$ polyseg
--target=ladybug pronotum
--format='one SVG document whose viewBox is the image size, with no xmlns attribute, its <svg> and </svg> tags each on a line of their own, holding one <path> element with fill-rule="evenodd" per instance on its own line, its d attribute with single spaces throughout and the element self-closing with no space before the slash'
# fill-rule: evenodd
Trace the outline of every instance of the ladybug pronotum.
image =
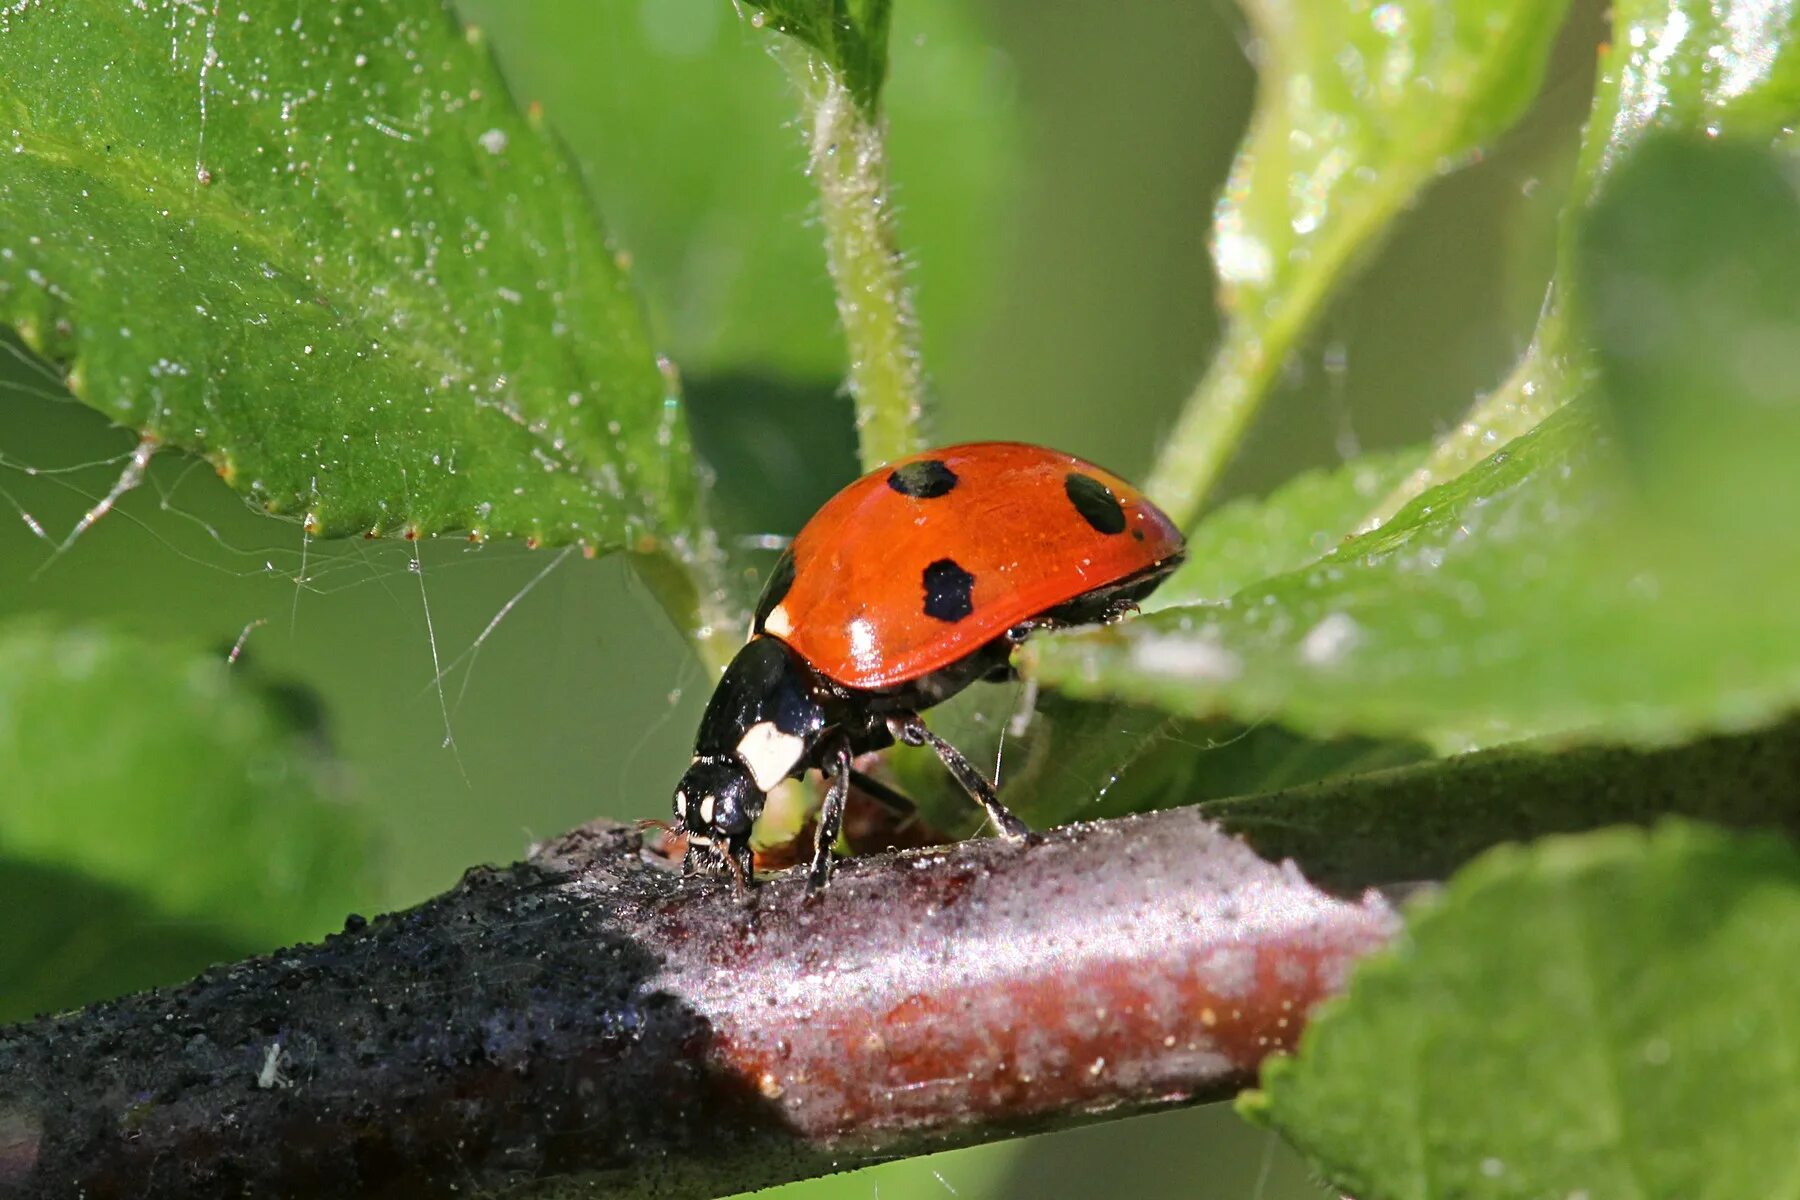
<svg viewBox="0 0 1800 1200">
<path fill-rule="evenodd" d="M 930 746 L 1005 838 L 1027 840 L 1029 828 L 1001 804 L 988 780 L 954 748 L 927 729 L 918 714 L 978 680 L 1009 679 L 1012 648 L 1036 630 L 1109 622 L 1134 609 L 1183 559 L 1185 541 L 1173 523 L 1135 488 L 1111 473 L 1067 454 L 1019 443 L 989 442 L 946 447 L 897 460 L 847 485 L 815 514 L 776 563 L 757 605 L 751 634 L 720 680 L 701 719 L 692 762 L 674 793 L 674 831 L 687 835 L 686 869 L 725 868 L 747 885 L 751 878 L 750 831 L 772 787 L 816 767 L 829 779 L 807 882 L 814 891 L 827 883 L 850 782 L 895 804 L 905 799 L 851 768 L 854 756 L 898 743 Z"/>
</svg>

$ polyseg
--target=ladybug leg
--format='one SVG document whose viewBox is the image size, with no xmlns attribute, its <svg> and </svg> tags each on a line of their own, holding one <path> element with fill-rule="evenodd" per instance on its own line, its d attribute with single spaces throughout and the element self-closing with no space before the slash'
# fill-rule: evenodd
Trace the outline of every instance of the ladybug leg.
<svg viewBox="0 0 1800 1200">
<path fill-rule="evenodd" d="M 1134 616 L 1142 612 L 1138 603 L 1135 599 L 1125 598 L 1114 601 L 1108 605 L 1101 618 L 1101 623 L 1108 625 L 1116 623 L 1129 616 Z"/>
<path fill-rule="evenodd" d="M 961 786 L 981 805 L 1000 834 L 1012 841 L 1036 842 L 1037 837 L 1028 826 L 1001 803 L 991 783 L 953 746 L 928 729 L 916 713 L 891 716 L 888 721 L 890 729 L 898 740 L 913 746 L 929 745 Z"/>
<path fill-rule="evenodd" d="M 840 834 L 851 777 L 851 750 L 848 741 L 840 737 L 827 747 L 822 759 L 823 767 L 830 781 L 818 818 L 813 858 L 808 873 L 807 889 L 810 894 L 820 891 L 829 880 L 833 863 L 833 848 Z"/>
<path fill-rule="evenodd" d="M 753 857 L 747 838 L 729 844 L 720 852 L 720 858 L 732 876 L 740 893 L 748 892 L 754 885 L 753 868 Z"/>
</svg>

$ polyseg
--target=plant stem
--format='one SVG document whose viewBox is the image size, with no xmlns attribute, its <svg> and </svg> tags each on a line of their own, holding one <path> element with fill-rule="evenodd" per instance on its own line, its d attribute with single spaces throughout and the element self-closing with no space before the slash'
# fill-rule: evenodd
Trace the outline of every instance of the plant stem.
<svg viewBox="0 0 1800 1200">
<path fill-rule="evenodd" d="M 1305 1012 L 1396 930 L 1393 881 L 1441 879 L 1497 843 L 1682 814 L 1738 828 L 1800 829 L 1792 781 L 1800 771 L 1800 722 L 1666 749 L 1514 747 L 1144 816 L 1068 826 L 1026 850 L 992 839 L 847 863 L 821 898 L 803 905 L 799 878 L 776 879 L 745 898 L 724 881 L 685 880 L 647 862 L 632 829 L 600 824 L 572 831 L 509 868 L 475 868 L 444 896 L 309 945 L 214 969 L 187 983 L 0 1030 L 0 1196 L 20 1200 L 90 1194 L 155 1197 L 593 1194 L 717 1195 L 1062 1123 L 1222 1095 L 1251 1080 L 1262 1057 L 1295 1043 Z"/>
<path fill-rule="evenodd" d="M 1180 528 L 1190 529 L 1206 497 L 1236 449 L 1267 392 L 1273 371 L 1262 351 L 1262 341 L 1236 321 L 1229 326 L 1224 344 L 1182 409 L 1144 488 Z"/>
<path fill-rule="evenodd" d="M 905 280 L 904 259 L 895 245 L 886 181 L 885 126 L 879 115 L 860 106 L 837 72 L 798 42 L 779 53 L 801 92 L 809 155 L 809 172 L 819 192 L 828 264 L 849 354 L 848 390 L 854 403 L 862 466 L 868 470 L 922 447 L 926 389 L 911 294 Z"/>
<path fill-rule="evenodd" d="M 724 583 L 723 558 L 710 531 L 693 535 L 680 547 L 630 555 L 630 561 L 642 581 L 715 679 L 721 675 L 742 643 L 742 630 L 748 619 L 747 611 L 732 599 Z"/>
<path fill-rule="evenodd" d="M 1312 246 L 1308 264 L 1277 292 L 1243 297 L 1236 305 L 1217 356 L 1187 400 L 1144 488 L 1179 526 L 1190 529 L 1290 355 L 1309 330 L 1355 255 L 1376 238 L 1430 174 L 1426 165 L 1402 164 L 1335 222 L 1329 233 Z"/>
<path fill-rule="evenodd" d="M 1293 1046 L 1306 1013 L 1400 925 L 1381 893 L 1336 898 L 1262 858 L 1190 810 L 1056 831 L 1028 851 L 993 839 L 844 866 L 823 895 L 803 904 L 803 880 L 783 877 L 743 896 L 726 880 L 688 880 L 647 862 L 634 829 L 602 825 L 576 830 L 509 868 L 474 868 L 446 895 L 310 945 L 211 970 L 192 982 L 0 1030 L 0 1195 L 12 1200 L 104 1194 L 140 1198 L 539 1195 L 710 1197 L 1059 1124 L 1226 1096 L 1251 1082 L 1263 1057 Z"/>
</svg>

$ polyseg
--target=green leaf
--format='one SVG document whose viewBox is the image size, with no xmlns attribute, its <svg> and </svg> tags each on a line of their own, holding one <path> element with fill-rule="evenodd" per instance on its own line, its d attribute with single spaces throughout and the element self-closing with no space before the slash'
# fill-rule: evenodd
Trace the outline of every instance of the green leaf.
<svg viewBox="0 0 1800 1200">
<path fill-rule="evenodd" d="M 1614 824 L 1650 824 L 1665 816 L 1682 816 L 1744 830 L 1781 830 L 1800 837 L 1800 798 L 1792 784 L 1800 772 L 1800 722 L 1791 719 L 1767 729 L 1649 749 L 1530 742 L 1352 775 L 1259 795 L 1240 794 L 1202 804 L 1205 813 L 1271 860 L 1294 859 L 1313 882 L 1348 893 L 1399 881 L 1442 880 L 1492 846 L 1553 834 L 1584 832 Z"/>
<path fill-rule="evenodd" d="M 24 618 L 0 627 L 0 761 L 8 764 L 0 790 L 0 859 L 81 875 L 95 887 L 129 894 L 136 902 L 116 912 L 122 922 L 175 922 L 185 934 L 219 944 L 263 947 L 324 933 L 340 924 L 347 904 L 367 892 L 365 830 L 356 812 L 332 800 L 334 770 L 317 745 L 317 734 L 294 726 L 294 706 L 273 692 L 259 692 L 233 676 L 222 654 L 202 656 L 98 628 L 62 628 Z M 19 914 L 52 919 L 51 910 L 26 907 Z"/>
<path fill-rule="evenodd" d="M 1306 567 L 1246 587 L 1224 604 L 1178 606 L 1103 630 L 1029 643 L 1022 657 L 1037 678 L 1081 696 L 1109 696 L 1196 716 L 1226 714 L 1247 721 L 1273 718 L 1312 735 L 1416 736 L 1449 751 L 1574 725 L 1597 718 L 1593 694 L 1599 688 L 1617 703 L 1642 696 L 1600 660 L 1593 627 L 1634 615 L 1624 596 L 1596 612 L 1587 575 L 1560 569 L 1578 553 L 1582 537 L 1617 511 L 1616 496 L 1599 486 L 1605 469 L 1597 425 L 1580 409 L 1558 418 L 1485 465 L 1426 496 L 1381 530 L 1352 540 Z M 1629 628 L 1614 628 L 1612 638 L 1636 640 Z"/>
<path fill-rule="evenodd" d="M 1144 607 L 1152 610 L 1189 602 L 1226 599 L 1238 589 L 1265 578 L 1294 569 L 1320 558 L 1352 533 L 1373 500 L 1395 485 L 1421 457 L 1421 450 L 1374 452 L 1332 469 L 1306 472 L 1290 480 L 1266 498 L 1241 498 L 1210 513 L 1188 539 L 1187 560 L 1149 599 Z"/>
<path fill-rule="evenodd" d="M 1114 629 L 1037 643 L 1038 677 L 1086 696 L 1110 696 L 1192 715 L 1273 718 L 1311 735 L 1417 736 L 1446 752 L 1534 735 L 1653 744 L 1768 723 L 1800 703 L 1800 556 L 1789 533 L 1800 517 L 1792 464 L 1800 454 L 1800 402 L 1793 348 L 1800 344 L 1800 307 L 1790 281 L 1800 276 L 1800 198 L 1766 150 L 1686 146 L 1643 151 L 1621 168 L 1590 222 L 1584 291 L 1607 300 L 1596 319 L 1605 397 L 1575 402 L 1480 466 L 1421 497 L 1378 531 L 1351 541 L 1311 565 L 1245 588 L 1221 605 L 1171 608 Z M 1624 470 L 1604 412 L 1633 449 Z"/>
<path fill-rule="evenodd" d="M 833 392 L 845 371 L 845 350 L 821 247 L 817 191 L 803 170 L 807 129 L 796 127 L 794 87 L 763 51 L 774 36 L 753 30 L 722 0 L 655 0 L 598 14 L 591 0 L 462 0 L 457 9 L 488 30 L 516 92 L 543 101 L 547 122 L 568 142 L 607 221 L 632 254 L 632 276 L 648 300 L 657 341 L 680 363 L 691 401 L 697 388 L 812 384 Z M 891 79 L 882 105 L 911 283 L 915 284 L 927 358 L 940 363 L 970 352 L 996 296 L 1021 149 L 1012 75 L 998 67 L 981 13 L 958 0 L 910 0 L 893 15 Z M 849 414 L 840 397 L 830 419 L 848 426 Z"/>
<path fill-rule="evenodd" d="M 1260 83 L 1256 114 L 1215 213 L 1213 255 L 1230 321 L 1219 354 L 1165 446 L 1148 488 L 1182 525 L 1187 525 L 1287 360 L 1356 258 L 1375 243 L 1421 188 L 1513 123 L 1537 92 L 1566 0 L 1469 0 L 1297 6 L 1278 0 L 1253 0 L 1247 10 L 1258 35 Z"/>
<path fill-rule="evenodd" d="M 752 24 L 767 25 L 814 48 L 827 66 L 842 77 L 859 106 L 872 117 L 878 110 L 887 68 L 887 49 L 892 0 L 746 0 L 746 6 L 753 10 Z"/>
<path fill-rule="evenodd" d="M 1085 702 L 1054 692 L 1022 695 L 1018 689 L 977 687 L 930 711 L 929 725 L 998 779 L 1002 800 L 1037 829 L 1281 789 L 1412 762 L 1425 753 L 1417 744 L 1400 739 L 1309 739 L 1270 723 L 1255 726 L 1174 716 L 1153 707 L 1106 701 Z M 985 818 L 928 749 L 897 749 L 886 756 L 902 788 L 935 828 L 972 836 L 983 828 Z"/>
<path fill-rule="evenodd" d="M 87 1003 L 173 982 L 211 965 L 268 949 L 268 945 L 156 914 L 140 892 L 102 884 L 82 872 L 0 857 L 0 910 L 13 915 L 0 942 L 0 1024 L 71 1009 Z"/>
<path fill-rule="evenodd" d="M 303 518 L 317 533 L 433 533 L 453 529 L 642 551 L 684 542 L 696 496 L 676 388 L 657 366 L 636 301 L 567 161 L 539 122 L 518 113 L 479 40 L 467 38 L 435 0 L 328 0 L 283 12 L 244 0 L 177 8 L 56 0 L 0 10 L 0 127 L 6 128 L 7 170 L 0 178 L 0 315 L 46 356 L 73 364 L 71 386 L 88 404 L 155 441 L 206 455 L 231 484 L 270 511 Z"/>
<path fill-rule="evenodd" d="M 1224 604 L 1170 608 L 1113 628 L 1030 643 L 1022 656 L 1029 673 L 1082 697 L 1108 696 L 1195 716 L 1227 714 L 1241 720 L 1274 719 L 1313 736 L 1417 737 L 1445 753 L 1537 735 L 1659 743 L 1704 730 L 1741 728 L 1774 719 L 1800 698 L 1800 616 L 1774 597 L 1791 594 L 1768 578 L 1773 594 L 1736 596 L 1721 590 L 1710 554 L 1683 564 L 1647 529 L 1617 480 L 1616 456 L 1588 406 L 1577 403 L 1478 468 L 1423 496 L 1382 529 L 1351 541 L 1308 567 L 1250 586 Z"/>
<path fill-rule="evenodd" d="M 1171 716 L 1152 708 L 1107 702 L 1091 703 L 1049 693 L 1041 695 L 1025 734 L 1007 742 L 1003 794 L 1034 827 L 1045 828 L 1076 821 L 1104 819 L 1226 797 L 1266 792 L 1402 764 L 1421 757 L 1420 747 L 1405 742 L 1352 738 L 1313 741 L 1271 724 L 1248 727 L 1225 721 L 1201 721 Z M 962 813 L 971 809 L 965 796 L 957 798 Z"/>
<path fill-rule="evenodd" d="M 1578 290 L 1572 254 L 1585 211 L 1609 175 L 1647 135 L 1658 130 L 1753 139 L 1776 138 L 1800 120 L 1800 13 L 1752 0 L 1620 0 L 1612 5 L 1612 34 L 1601 56 L 1599 79 L 1571 194 L 1559 223 L 1557 280 L 1533 341 L 1514 373 L 1467 416 L 1408 480 L 1373 511 L 1383 521 L 1430 486 L 1456 476 L 1492 452 L 1495 447 L 1522 434 L 1586 388 L 1592 367 L 1567 311 Z"/>
<path fill-rule="evenodd" d="M 1576 250 L 1581 306 L 1607 387 L 1604 393 L 1637 487 L 1666 533 L 1682 532 L 1718 544 L 1726 566 L 1742 560 L 1764 564 L 1784 555 L 1792 540 L 1782 515 L 1800 512 L 1800 487 L 1791 450 L 1800 444 L 1800 292 L 1793 272 L 1800 267 L 1800 198 L 1793 166 L 1752 145 L 1665 134 L 1646 144 L 1595 205 Z"/>
<path fill-rule="evenodd" d="M 1034 829 L 1047 829 L 1078 820 L 1096 820 L 1288 788 L 1414 762 L 1425 750 L 1403 739 L 1306 739 L 1275 724 L 1246 727 L 1232 721 L 1196 721 L 1130 703 L 1090 702 L 1041 693 L 1022 732 L 1008 732 L 1013 710 L 972 695 L 931 711 L 931 727 L 975 762 L 998 766 L 1002 800 Z M 930 751 L 907 748 L 886 756 L 902 788 L 934 827 L 969 837 L 982 830 L 986 819 Z"/>
<path fill-rule="evenodd" d="M 1791 1195 L 1800 1164 L 1794 1130 L 1800 1122 L 1800 1020 L 1791 999 L 1800 987 L 1800 857 L 1781 839 L 1731 836 L 1701 826 L 1670 824 L 1653 833 L 1611 831 L 1496 851 L 1458 875 L 1438 903 L 1414 909 L 1401 945 L 1358 968 L 1347 994 L 1315 1015 L 1295 1057 L 1265 1064 L 1262 1092 L 1248 1094 L 1241 1106 L 1304 1149 L 1335 1184 L 1363 1200 L 1660 1197 L 1730 1200 Z"/>
<path fill-rule="evenodd" d="M 1275 0 L 1255 0 L 1247 7 L 1262 44 L 1261 86 L 1256 117 L 1216 213 L 1215 250 L 1225 301 L 1235 320 L 1265 339 L 1311 307 L 1351 256 L 1379 234 L 1421 185 L 1513 123 L 1536 93 L 1564 5 L 1556 0 L 1461 0 L 1455 3 L 1321 6 L 1301 10 Z M 1266 348 L 1276 360 L 1287 339 Z"/>
<path fill-rule="evenodd" d="M 1646 136 L 1656 131 L 1740 137 L 1754 141 L 1780 136 L 1800 115 L 1800 12 L 1754 0 L 1625 0 L 1612 6 L 1613 30 L 1601 66 L 1593 115 L 1584 145 L 1577 195 L 1594 196 L 1605 177 Z"/>
</svg>

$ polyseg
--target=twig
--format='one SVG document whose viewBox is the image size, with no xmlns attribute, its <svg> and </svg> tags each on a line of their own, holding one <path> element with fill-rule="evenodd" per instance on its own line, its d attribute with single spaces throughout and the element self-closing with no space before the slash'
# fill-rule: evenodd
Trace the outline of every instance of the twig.
<svg viewBox="0 0 1800 1200">
<path fill-rule="evenodd" d="M 803 904 L 796 880 L 781 879 L 743 898 L 722 881 L 682 880 L 647 860 L 632 832 L 607 825 L 578 830 L 511 868 L 473 870 L 445 896 L 307 946 L 212 970 L 192 982 L 0 1031 L 0 1197 L 328 1197 L 490 1195 L 717 1195 L 1054 1125 L 1227 1095 L 1248 1082 L 1264 1055 L 1292 1044 L 1307 1010 L 1398 924 L 1382 895 L 1334 899 L 1183 810 L 1062 830 L 1029 849 L 988 841 L 847 863 L 818 902 Z"/>
<path fill-rule="evenodd" d="M 1397 927 L 1383 894 L 1338 900 L 1250 852 L 1192 808 L 1060 830 L 1026 850 L 989 840 L 846 863 L 818 903 L 802 905 L 796 880 L 777 880 L 745 899 L 718 881 L 682 881 L 645 859 L 631 831 L 603 825 L 573 832 L 511 868 L 474 870 L 446 896 L 307 947 L 216 969 L 187 984 L 0 1031 L 0 1197 L 370 1196 L 720 1194 L 1045 1127 L 1225 1095 L 1248 1082 L 1263 1056 L 1293 1044 L 1308 1008 Z M 1385 879 L 1442 877 L 1494 842 L 1681 813 L 1737 827 L 1799 828 L 1800 720 L 1773 729 L 1659 750 L 1513 748 L 1205 806 L 1268 855 L 1296 855 L 1310 875 L 1348 893 Z"/>
<path fill-rule="evenodd" d="M 1333 888 L 1357 887 L 1372 879 L 1443 880 L 1471 858 L 1494 845 L 1621 824 L 1648 826 L 1674 815 L 1736 829 L 1781 831 L 1800 839 L 1800 718 L 1766 729 L 1649 750 L 1624 746 L 1571 746 L 1561 739 L 1524 743 L 1297 787 L 1281 792 L 1209 802 L 1201 810 L 1269 857 L 1296 859 L 1312 880 Z"/>
<path fill-rule="evenodd" d="M 848 389 L 854 403 L 861 461 L 866 471 L 922 447 L 926 388 L 911 293 L 906 281 L 904 262 L 894 240 L 886 176 L 885 130 L 878 112 L 862 107 L 845 81 L 811 49 L 797 42 L 782 48 L 779 55 L 800 91 L 809 155 L 809 172 L 818 190 L 828 263 L 849 356 Z"/>
</svg>

